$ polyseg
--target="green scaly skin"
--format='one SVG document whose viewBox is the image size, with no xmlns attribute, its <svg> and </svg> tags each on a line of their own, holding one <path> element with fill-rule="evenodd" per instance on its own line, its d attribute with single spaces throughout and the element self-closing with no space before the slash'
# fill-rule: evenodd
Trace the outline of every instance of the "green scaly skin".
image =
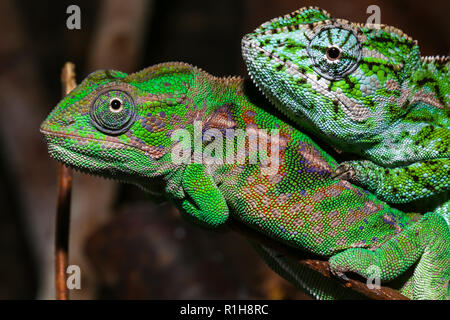
<svg viewBox="0 0 450 320">
<path fill-rule="evenodd" d="M 379 266 L 381 281 L 395 279 L 413 265 L 414 273 L 400 291 L 415 299 L 444 299 L 448 293 L 449 272 L 448 263 L 450 234 L 445 221 L 436 213 L 428 213 L 417 222 L 413 222 L 401 211 L 391 208 L 371 194 L 344 180 L 330 177 L 337 166 L 337 162 L 319 148 L 309 137 L 252 103 L 244 92 L 243 81 L 238 78 L 216 78 L 199 69 L 183 63 L 167 63 L 154 66 L 130 75 L 116 71 L 99 71 L 92 74 L 58 104 L 41 126 L 51 156 L 64 163 L 85 172 L 135 184 L 148 191 L 161 192 L 175 203 L 185 217 L 200 225 L 211 228 L 219 228 L 225 224 L 230 215 L 246 225 L 286 245 L 328 258 L 333 272 L 337 275 L 352 271 L 368 278 L 371 266 Z M 234 155 L 245 154 L 243 162 L 214 163 L 203 161 L 177 164 L 172 155 L 193 142 L 186 137 L 171 138 L 183 129 L 192 136 L 199 121 L 206 135 L 194 141 L 203 152 L 214 147 L 214 154 L 225 152 L 234 145 Z M 230 145 L 216 144 L 223 135 L 229 135 L 229 130 L 255 130 L 271 151 L 272 146 L 279 146 L 279 167 L 268 174 L 265 170 L 271 164 L 264 159 L 252 162 L 255 152 L 248 141 L 242 145 L 235 138 Z M 327 291 L 325 283 L 324 290 L 310 289 L 319 298 L 338 297 L 336 293 Z M 268 136 L 272 129 L 279 130 L 279 141 Z M 206 133 L 207 129 L 219 134 L 212 139 Z M 195 153 L 190 152 L 187 159 L 199 158 Z"/>
<path fill-rule="evenodd" d="M 359 24 L 333 18 L 326 12 L 318 8 L 307 7 L 265 23 L 242 39 L 243 56 L 251 77 L 273 103 L 290 118 L 302 127 L 319 136 L 326 142 L 344 151 L 356 154 L 363 159 L 345 162 L 336 170 L 336 174 L 373 192 L 379 198 L 390 203 L 417 203 L 426 200 L 428 211 L 431 206 L 449 222 L 450 166 L 450 135 L 449 104 L 450 94 L 448 57 L 421 57 L 417 43 L 401 31 L 390 26 Z"/>
</svg>

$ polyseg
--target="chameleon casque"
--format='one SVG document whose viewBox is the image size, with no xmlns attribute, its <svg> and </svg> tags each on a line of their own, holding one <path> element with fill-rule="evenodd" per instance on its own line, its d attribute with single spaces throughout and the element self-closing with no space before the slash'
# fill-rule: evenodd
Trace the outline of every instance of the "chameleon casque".
<svg viewBox="0 0 450 320">
<path fill-rule="evenodd" d="M 421 57 L 417 42 L 396 28 L 383 25 L 358 24 L 341 19 L 332 18 L 326 11 L 313 7 L 307 7 L 264 23 L 253 32 L 243 37 L 242 44 L 243 56 L 252 79 L 273 104 L 301 127 L 340 150 L 357 155 L 357 159 L 342 162 L 335 174 L 369 190 L 379 198 L 392 204 L 419 204 L 428 211 L 432 209 L 441 214 L 449 224 L 450 206 L 450 158 L 449 57 Z"/>
<path fill-rule="evenodd" d="M 90 75 L 56 106 L 41 126 L 51 156 L 67 165 L 88 173 L 135 184 L 147 191 L 164 193 L 166 197 L 175 203 L 184 217 L 204 227 L 217 228 L 224 226 L 230 217 L 288 246 L 329 258 L 330 268 L 337 276 L 353 271 L 367 278 L 370 267 L 379 267 L 382 282 L 397 278 L 412 267 L 413 271 L 400 290 L 404 294 L 413 299 L 444 299 L 448 296 L 450 234 L 444 219 L 436 213 L 429 212 L 415 222 L 402 212 L 380 201 L 372 194 L 342 179 L 330 177 L 337 166 L 336 162 L 307 136 L 250 101 L 240 78 L 217 78 L 195 67 L 182 63 L 167 63 L 154 66 L 130 75 L 117 71 L 98 71 Z M 260 157 L 262 148 L 252 148 L 250 139 L 240 140 L 235 132 L 239 129 L 257 133 L 258 145 L 266 143 L 269 157 Z M 335 298 L 340 296 L 335 292 L 331 292 L 325 283 L 322 288 L 311 288 L 310 293 L 319 298 Z M 243 154 L 242 161 L 220 161 L 219 154 L 231 149 L 236 159 Z M 198 158 L 200 154 L 187 147 L 196 143 L 204 154 L 210 148 L 212 158 Z M 174 161 L 174 154 L 180 154 L 185 151 L 185 162 Z M 222 137 L 231 138 L 231 143 L 219 143 Z M 277 163 L 276 170 L 269 170 L 272 161 Z M 275 151 L 278 146 L 278 158 L 271 158 Z M 197 129 L 201 133 L 199 138 L 194 134 Z"/>
</svg>

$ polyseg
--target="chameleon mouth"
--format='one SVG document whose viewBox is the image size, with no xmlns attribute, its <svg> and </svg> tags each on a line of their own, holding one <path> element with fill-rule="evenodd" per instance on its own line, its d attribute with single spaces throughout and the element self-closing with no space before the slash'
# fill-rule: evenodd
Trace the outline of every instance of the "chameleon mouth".
<svg viewBox="0 0 450 320">
<path fill-rule="evenodd" d="M 57 138 L 58 143 L 64 139 L 72 139 L 77 141 L 81 143 L 93 142 L 100 143 L 104 144 L 107 148 L 114 149 L 125 149 L 127 146 L 132 147 L 138 147 L 132 145 L 126 144 L 118 140 L 117 138 L 113 137 L 106 136 L 105 139 L 99 139 L 91 137 L 84 137 L 74 134 L 59 132 L 46 129 L 40 127 L 40 131 L 46 138 L 48 143 L 50 138 Z"/>
<path fill-rule="evenodd" d="M 52 131 L 41 127 L 40 131 L 45 137 L 47 144 L 49 153 L 51 157 L 76 171 L 90 175 L 96 176 L 121 182 L 134 184 L 145 191 L 155 196 L 162 196 L 162 187 L 149 176 L 137 176 L 131 171 L 131 175 L 125 171 L 119 170 L 108 161 L 108 158 L 100 157 L 92 157 L 92 153 L 87 150 L 84 153 L 82 146 L 90 142 L 104 142 L 103 140 L 92 138 L 80 137 L 76 135 Z M 108 141 L 107 147 L 101 150 L 103 151 L 125 149 L 130 147 L 142 150 L 133 145 L 123 143 L 114 141 Z M 68 148 L 65 139 L 72 139 L 76 139 L 81 144 L 74 150 Z M 125 164 L 130 161 L 126 158 L 121 159 Z M 117 158 L 112 159 L 117 162 Z"/>
<path fill-rule="evenodd" d="M 306 80 L 312 87 L 311 88 L 332 101 L 337 101 L 347 116 L 354 121 L 358 122 L 362 122 L 368 119 L 370 115 L 370 112 L 368 108 L 349 98 L 341 91 L 331 91 L 329 88 L 330 81 L 322 77 L 320 79 L 313 73 L 309 74 L 300 72 L 299 67 L 295 64 L 289 61 L 283 60 L 273 53 L 266 50 L 262 47 L 253 39 L 251 34 L 247 34 L 242 40 L 242 54 L 245 61 L 248 66 L 253 66 L 257 65 L 252 61 L 259 59 L 257 52 L 261 52 L 263 57 L 267 57 L 274 61 L 274 63 L 282 65 L 285 67 L 285 73 L 289 76 Z M 248 68 L 248 71 L 252 78 L 256 80 L 261 80 L 261 77 L 256 76 L 251 69 L 254 68 Z M 280 81 L 290 87 L 289 83 L 281 77 L 276 77 L 274 74 L 274 80 Z M 302 103 L 302 99 L 295 99 L 297 103 L 299 103 L 306 108 L 311 109 Z"/>
<path fill-rule="evenodd" d="M 94 154 L 84 147 L 90 142 L 101 143 L 102 141 L 98 139 L 82 137 L 76 135 L 52 131 L 41 128 L 40 130 L 44 135 L 47 145 L 49 153 L 56 160 L 76 170 L 93 175 L 97 175 L 105 177 L 106 174 L 113 174 L 113 169 L 106 161 L 91 155 Z M 111 150 L 126 149 L 125 145 L 121 143 L 117 143 L 109 142 L 103 150 L 104 151 Z M 72 147 L 67 143 L 67 139 L 71 139 L 77 142 Z"/>
<path fill-rule="evenodd" d="M 69 139 L 73 139 L 83 145 L 89 142 L 99 143 L 106 149 L 116 149 L 114 150 L 132 148 L 136 149 L 152 159 L 158 159 L 162 157 L 166 152 L 159 147 L 149 146 L 145 145 L 141 143 L 131 141 L 127 143 L 120 141 L 117 137 L 107 136 L 101 139 L 96 138 L 87 136 L 88 137 L 83 137 L 78 135 L 50 130 L 41 126 L 40 131 L 46 138 L 48 143 L 52 137 L 58 140 Z"/>
</svg>

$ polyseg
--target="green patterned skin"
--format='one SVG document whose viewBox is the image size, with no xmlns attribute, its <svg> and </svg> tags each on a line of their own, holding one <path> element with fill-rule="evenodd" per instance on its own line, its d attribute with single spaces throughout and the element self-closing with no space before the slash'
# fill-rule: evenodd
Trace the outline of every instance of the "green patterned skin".
<svg viewBox="0 0 450 320">
<path fill-rule="evenodd" d="M 328 13 L 318 8 L 308 7 L 264 23 L 252 33 L 245 35 L 242 41 L 243 56 L 252 79 L 273 103 L 290 118 L 302 127 L 319 136 L 327 143 L 341 150 L 355 154 L 362 159 L 343 162 L 337 170 L 336 174 L 373 192 L 379 198 L 390 203 L 416 203 L 426 201 L 449 222 L 450 166 L 450 134 L 449 105 L 450 93 L 448 57 L 421 57 L 417 43 L 401 31 L 390 26 L 359 24 L 332 18 Z"/>
<path fill-rule="evenodd" d="M 341 179 L 331 177 L 338 164 L 307 136 L 251 102 L 245 93 L 242 79 L 235 78 L 216 78 L 199 69 L 183 63 L 167 63 L 154 66 L 130 75 L 115 71 L 99 71 L 92 74 L 58 104 L 41 126 L 51 156 L 64 163 L 85 172 L 135 184 L 148 191 L 161 192 L 177 206 L 186 218 L 204 227 L 219 228 L 224 225 L 230 215 L 246 225 L 286 245 L 328 258 L 332 270 L 337 276 L 352 271 L 368 278 L 374 265 L 379 268 L 381 280 L 387 281 L 398 277 L 414 264 L 414 273 L 400 290 L 412 298 L 444 299 L 448 295 L 450 235 L 445 221 L 436 213 L 428 213 L 415 223 L 403 213 L 376 199 L 374 195 Z M 214 149 L 214 156 L 231 149 L 235 160 L 220 163 L 219 158 L 199 158 L 199 152 L 187 152 L 188 163 L 180 163 L 174 158 L 182 149 L 193 143 L 203 151 Z M 266 143 L 267 148 L 252 148 L 250 139 L 240 140 L 236 133 L 239 129 L 258 134 L 258 144 Z M 259 155 L 270 149 L 270 157 L 279 147 L 276 170 L 267 170 L 274 161 Z M 331 294 L 315 291 L 318 298 L 336 297 Z M 232 138 L 230 143 L 217 144 L 224 136 Z M 277 139 L 271 132 L 278 132 Z M 189 133 L 188 138 L 180 133 Z M 195 135 L 196 130 L 203 134 Z"/>
</svg>

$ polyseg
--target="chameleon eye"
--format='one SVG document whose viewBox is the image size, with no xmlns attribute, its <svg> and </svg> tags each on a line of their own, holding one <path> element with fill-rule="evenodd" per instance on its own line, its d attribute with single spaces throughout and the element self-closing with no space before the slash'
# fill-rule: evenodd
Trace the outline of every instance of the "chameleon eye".
<svg viewBox="0 0 450 320">
<path fill-rule="evenodd" d="M 351 30 L 336 27 L 321 29 L 312 39 L 308 47 L 308 53 L 313 62 L 313 67 L 316 73 L 329 80 L 338 80 L 343 78 L 348 74 L 354 71 L 357 67 L 361 58 L 361 46 L 359 40 Z"/>
<path fill-rule="evenodd" d="M 334 46 L 332 46 L 328 48 L 326 52 L 326 57 L 331 61 L 335 61 L 340 59 L 341 55 L 341 51 L 338 47 Z"/>
<path fill-rule="evenodd" d="M 90 113 L 91 115 L 91 120 L 95 127 L 102 132 L 112 135 L 118 135 L 127 131 L 133 123 L 136 115 L 134 100 L 125 92 L 121 90 L 110 90 L 105 92 L 100 93 L 92 104 Z"/>
</svg>

